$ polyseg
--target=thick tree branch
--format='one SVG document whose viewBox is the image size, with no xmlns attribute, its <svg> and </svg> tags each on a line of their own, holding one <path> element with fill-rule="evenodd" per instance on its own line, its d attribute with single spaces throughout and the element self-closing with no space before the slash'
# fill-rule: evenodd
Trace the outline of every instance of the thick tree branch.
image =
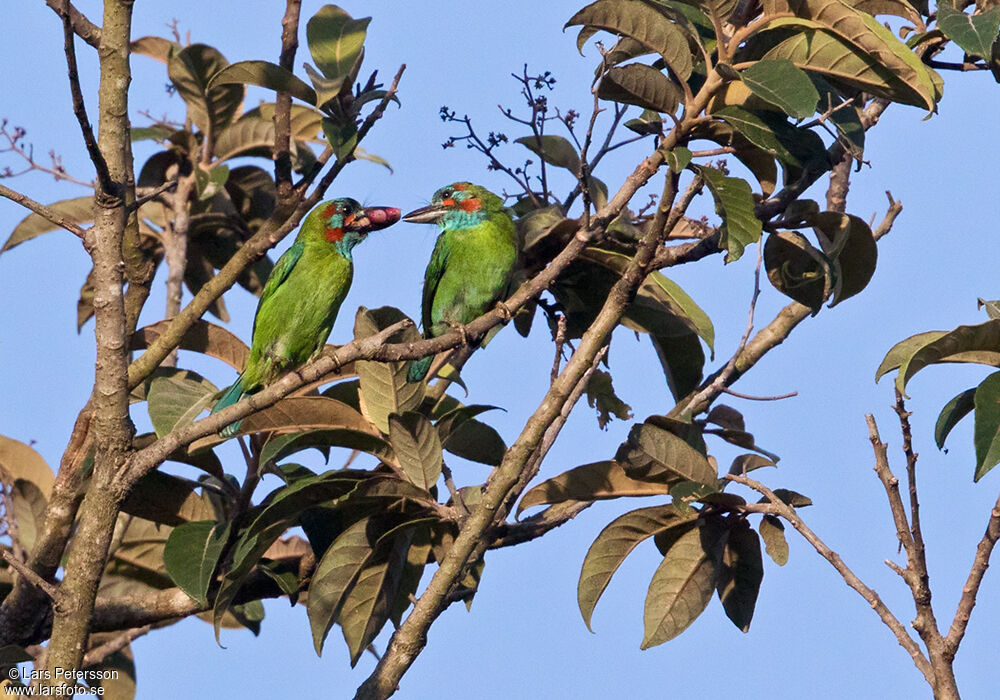
<svg viewBox="0 0 1000 700">
<path fill-rule="evenodd" d="M 96 448 L 91 488 L 82 503 L 76 537 L 65 567 L 66 574 L 61 585 L 61 605 L 54 610 L 53 630 L 46 658 L 48 668 L 79 668 L 82 662 L 91 614 L 120 502 L 125 496 L 116 479 L 130 449 L 132 427 L 128 412 L 126 315 L 124 306 L 122 245 L 127 221 L 125 209 L 129 168 L 126 159 L 129 138 L 128 89 L 131 78 L 129 60 L 132 2 L 128 0 L 106 0 L 99 52 L 101 77 L 99 92 L 99 150 L 108 172 L 107 190 L 98 192 L 94 224 L 87 236 L 94 263 L 95 299 L 95 329 L 97 353 L 91 427 Z"/>
</svg>

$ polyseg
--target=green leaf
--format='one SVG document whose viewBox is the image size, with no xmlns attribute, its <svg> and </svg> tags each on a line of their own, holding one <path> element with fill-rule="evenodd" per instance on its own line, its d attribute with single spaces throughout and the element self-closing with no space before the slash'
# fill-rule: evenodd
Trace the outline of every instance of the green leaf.
<svg viewBox="0 0 1000 700">
<path fill-rule="evenodd" d="M 753 93 L 796 119 L 803 119 L 809 117 L 816 111 L 819 95 L 808 74 L 786 59 L 758 60 L 740 74 L 741 79 Z"/>
<path fill-rule="evenodd" d="M 575 174 L 579 173 L 580 164 L 579 155 L 575 147 L 566 139 L 560 136 L 552 135 L 532 136 L 517 138 L 514 142 L 521 144 L 540 157 L 548 164 L 564 168 Z"/>
<path fill-rule="evenodd" d="M 831 303 L 831 307 L 859 293 L 867 286 L 875 272 L 878 254 L 877 245 L 871 230 L 865 221 L 853 215 L 828 211 L 811 216 L 808 222 L 813 225 L 826 254 L 834 259 L 835 275 L 835 283 Z"/>
<path fill-rule="evenodd" d="M 342 160 L 352 153 L 357 144 L 358 133 L 356 124 L 351 120 L 341 123 L 325 117 L 322 121 L 322 129 L 328 143 L 338 160 Z"/>
<path fill-rule="evenodd" d="M 589 548 L 582 567 L 578 584 L 578 605 L 588 629 L 593 631 L 591 620 L 595 606 L 620 565 L 639 543 L 657 534 L 673 528 L 686 532 L 693 527 L 693 516 L 682 516 L 671 504 L 634 510 L 617 518 L 604 528 Z"/>
<path fill-rule="evenodd" d="M 733 105 L 715 111 L 713 115 L 725 121 L 740 132 L 748 141 L 774 156 L 783 164 L 795 168 L 802 168 L 812 165 L 821 165 L 825 167 L 828 163 L 828 156 L 824 144 L 817 134 L 809 130 L 789 124 L 784 117 L 767 112 L 754 113 L 740 107 Z"/>
<path fill-rule="evenodd" d="M 710 485 L 715 484 L 718 477 L 715 469 L 704 455 L 678 436 L 656 425 L 646 422 L 632 427 L 627 440 L 618 450 L 627 460 L 622 465 L 626 473 L 630 478 L 663 482 L 682 480 L 688 480 Z"/>
<path fill-rule="evenodd" d="M 368 24 L 372 21 L 370 17 L 355 20 L 345 11 L 336 5 L 324 5 L 307 23 L 307 41 L 313 60 L 326 78 L 334 81 L 338 80 L 342 83 L 348 78 L 362 53 Z"/>
<path fill-rule="evenodd" d="M 175 370 L 164 376 L 156 376 L 150 381 L 147 396 L 149 414 L 158 438 L 162 437 L 177 427 L 192 422 L 200 413 L 211 405 L 218 388 L 210 382 L 199 375 L 188 370 Z"/>
<path fill-rule="evenodd" d="M 198 482 L 167 474 L 160 471 L 152 471 L 143 476 L 132 490 L 122 506 L 122 512 L 155 523 L 174 527 L 190 522 L 215 518 L 216 512 L 205 495 L 199 495 L 198 490 L 203 486 Z"/>
<path fill-rule="evenodd" d="M 443 442 L 443 448 L 455 455 L 476 462 L 493 466 L 499 466 L 506 452 L 506 444 L 494 428 L 477 420 L 471 419 L 458 425 L 452 433 Z"/>
<path fill-rule="evenodd" d="M 692 152 L 687 148 L 682 146 L 678 146 L 666 153 L 666 161 L 669 167 L 674 173 L 679 174 L 686 168 L 691 161 L 692 157 Z"/>
<path fill-rule="evenodd" d="M 685 34 L 662 13 L 652 6 L 639 0 L 598 0 L 579 11 L 566 23 L 565 27 L 581 25 L 585 27 L 580 36 L 583 41 L 578 40 L 578 48 L 597 29 L 632 38 L 660 55 L 676 76 L 685 82 L 692 73 L 692 57 Z"/>
<path fill-rule="evenodd" d="M 668 493 L 669 488 L 666 484 L 636 480 L 627 476 L 618 462 L 605 460 L 576 467 L 536 485 L 523 495 L 517 507 L 518 515 L 529 507 L 562 503 L 568 501 L 593 501 L 635 496 L 662 495 Z"/>
<path fill-rule="evenodd" d="M 1000 461 L 1000 372 L 996 372 L 987 377 L 976 389 L 974 397 L 975 412 L 974 417 L 974 441 L 976 456 L 976 465 L 974 481 L 978 481 Z"/>
<path fill-rule="evenodd" d="M 745 520 L 740 520 L 730 530 L 723 553 L 717 588 L 717 592 L 727 616 L 741 631 L 748 633 L 764 572 L 759 536 Z"/>
<path fill-rule="evenodd" d="M 735 157 L 754 175 L 761 187 L 761 193 L 765 198 L 772 194 L 777 184 L 777 168 L 775 157 L 767 151 L 753 144 L 737 129 L 722 121 L 714 121 L 699 123 L 691 132 L 698 138 L 704 138 L 715 142 L 722 146 L 733 148 Z"/>
<path fill-rule="evenodd" d="M 851 24 L 867 37 L 865 43 L 876 47 L 876 54 L 839 35 L 827 25 L 802 18 L 779 18 L 768 23 L 761 31 L 786 26 L 804 27 L 766 53 L 762 59 L 788 59 L 800 68 L 819 73 L 829 81 L 905 104 L 932 109 L 940 96 L 935 84 L 941 79 L 928 69 L 918 71 L 898 54 L 865 24 L 860 13 L 856 13 Z M 882 57 L 893 64 L 889 69 L 880 62 Z M 900 44 L 906 52 L 912 54 L 904 45 Z M 826 3 L 825 7 L 835 3 Z"/>
<path fill-rule="evenodd" d="M 680 336 L 667 336 L 657 335 L 651 337 L 652 344 L 663 369 L 671 395 L 678 401 L 698 387 L 702 379 L 705 360 L 705 356 L 698 335 L 690 333 Z"/>
<path fill-rule="evenodd" d="M 624 126 L 632 131 L 641 135 L 661 134 L 663 130 L 663 120 L 658 111 L 646 108 L 639 117 L 625 121 Z"/>
<path fill-rule="evenodd" d="M 974 401 L 977 390 L 977 386 L 962 392 L 948 401 L 941 411 L 935 425 L 935 443 L 942 450 L 947 437 L 958 422 L 974 409 L 975 405 Z"/>
<path fill-rule="evenodd" d="M 321 655 L 325 640 L 340 611 L 347 593 L 373 554 L 373 543 L 369 534 L 372 518 L 366 517 L 348 526 L 326 550 L 316 567 L 309 588 L 307 609 L 316 655 Z"/>
<path fill-rule="evenodd" d="M 61 230 L 60 227 L 38 214 L 32 213 L 20 221 L 14 229 L 0 250 L 0 254 L 24 242 L 50 231 Z M 77 225 L 82 225 L 93 221 L 94 203 L 94 196 L 87 196 L 72 199 L 64 200 L 48 205 L 49 208 Z"/>
<path fill-rule="evenodd" d="M 657 113 L 671 114 L 675 112 L 679 103 L 684 97 L 677 85 L 659 70 L 641 63 L 634 63 L 623 66 L 616 66 L 609 69 L 598 85 L 598 98 L 638 106 Z"/>
<path fill-rule="evenodd" d="M 414 485 L 429 491 L 436 483 L 442 472 L 442 445 L 436 428 L 428 419 L 419 413 L 409 411 L 399 415 L 390 415 L 388 419 L 388 432 L 391 444 L 404 474 Z"/>
<path fill-rule="evenodd" d="M 774 495 L 786 504 L 795 508 L 805 507 L 812 505 L 811 499 L 797 492 L 791 490 L 779 488 L 773 490 Z"/>
<path fill-rule="evenodd" d="M 748 183 L 742 179 L 729 177 L 720 170 L 706 166 L 692 165 L 690 167 L 703 177 L 715 200 L 717 214 L 722 217 L 723 223 L 721 229 L 723 234 L 722 245 L 727 251 L 725 263 L 733 262 L 741 257 L 745 246 L 760 239 L 763 223 L 754 215 L 754 201 L 751 189 Z"/>
<path fill-rule="evenodd" d="M 900 367 L 920 348 L 946 335 L 948 331 L 929 331 L 916 334 L 896 343 L 887 353 L 876 372 L 875 378 L 876 382 L 887 373 Z"/>
<path fill-rule="evenodd" d="M 972 15 L 966 14 L 956 7 L 951 0 L 942 0 L 937 6 L 937 26 L 945 36 L 953 41 L 968 54 L 982 58 L 989 58 L 1000 27 L 1000 7 L 993 7 Z"/>
<path fill-rule="evenodd" d="M 306 477 L 278 489 L 265 499 L 265 505 L 258 509 L 256 516 L 249 525 L 240 535 L 233 548 L 231 556 L 232 565 L 224 579 L 216 599 L 213 612 L 216 638 L 218 643 L 222 616 L 230 608 L 245 580 L 266 550 L 285 531 L 296 523 L 302 512 L 311 507 L 344 497 L 357 487 L 357 479 L 346 477 L 340 472 L 333 471 L 312 477 Z"/>
<path fill-rule="evenodd" d="M 925 343 L 900 365 L 895 385 L 903 393 L 908 382 L 919 371 L 929 365 L 946 362 L 965 362 L 983 364 L 996 367 L 1000 366 L 1000 320 L 992 320 L 981 324 L 969 326 L 960 326 L 929 342 Z"/>
<path fill-rule="evenodd" d="M 646 649 L 673 639 L 686 629 L 706 607 L 716 587 L 725 539 L 726 529 L 708 520 L 703 526 L 673 532 L 663 560 L 656 570 L 651 580 L 644 607 L 644 635 L 641 648 Z"/>
<path fill-rule="evenodd" d="M 710 318 L 704 310 L 677 284 L 658 271 L 653 271 L 640 288 L 640 295 L 647 287 L 647 281 L 656 284 L 651 293 L 668 302 L 672 308 L 679 309 L 682 316 L 690 320 L 692 328 L 705 342 L 710 350 L 714 350 L 714 326 Z"/>
<path fill-rule="evenodd" d="M 765 267 L 768 279 L 776 289 L 796 301 L 810 308 L 814 314 L 818 312 L 833 290 L 835 282 L 830 263 L 824 254 L 813 246 L 803 235 L 793 231 L 778 231 L 768 235 L 763 253 Z"/>
<path fill-rule="evenodd" d="M 399 414 L 418 408 L 423 399 L 425 383 L 408 383 L 407 378 L 407 362 L 390 362 L 358 361 L 356 367 L 360 382 L 360 394 L 362 402 L 362 413 L 387 435 L 389 430 L 388 418 L 391 413 Z M 402 312 L 391 307 L 382 307 L 370 310 L 360 306 L 356 316 L 354 330 L 356 340 L 367 337 L 407 317 Z M 392 337 L 388 342 L 413 342 L 420 339 L 420 334 L 415 327 L 411 327 Z"/>
<path fill-rule="evenodd" d="M 776 466 L 775 461 L 758 454 L 747 453 L 734 458 L 728 473 L 734 475 L 744 475 L 749 472 L 764 467 Z"/>
<path fill-rule="evenodd" d="M 332 430 L 309 430 L 302 432 L 274 435 L 265 445 L 261 452 L 260 461 L 263 465 L 269 462 L 278 462 L 299 451 L 313 447 L 324 451 L 333 446 L 366 452 L 390 464 L 395 464 L 395 455 L 386 441 L 367 432 L 345 429 L 334 429 Z"/>
<path fill-rule="evenodd" d="M 361 571 L 343 603 L 339 620 L 350 655 L 352 668 L 356 665 L 361 656 L 389 618 L 392 603 L 399 588 L 408 548 L 413 532 L 412 528 L 390 539 L 390 546 L 382 547 Z"/>
<path fill-rule="evenodd" d="M 185 102 L 192 122 L 204 133 L 217 134 L 234 119 L 242 103 L 245 92 L 243 85 L 224 85 L 210 86 L 211 78 L 230 64 L 216 48 L 202 44 L 192 44 L 173 54 L 168 63 L 168 74 L 171 81 Z"/>
<path fill-rule="evenodd" d="M 215 167 L 208 171 L 203 170 L 200 167 L 195 169 L 196 187 L 199 201 L 206 201 L 223 191 L 229 176 L 229 167 L 223 164 Z"/>
<path fill-rule="evenodd" d="M 181 524 L 172 530 L 166 542 L 163 553 L 163 559 L 167 572 L 176 584 L 194 600 L 204 607 L 208 604 L 207 594 L 222 551 L 229 537 L 230 523 L 204 520 Z"/>
<path fill-rule="evenodd" d="M 455 408 L 449 410 L 441 415 L 436 424 L 436 428 L 442 443 L 446 442 L 459 426 L 479 414 L 493 410 L 504 410 L 498 407 L 487 405 L 472 405 L 464 406 L 460 405 Z"/>
<path fill-rule="evenodd" d="M 214 75 L 210 82 L 210 87 L 226 84 L 248 84 L 266 88 L 286 94 L 315 106 L 317 97 L 315 91 L 299 78 L 283 67 L 266 61 L 255 60 L 237 62 L 226 67 Z"/>
<path fill-rule="evenodd" d="M 780 566 L 784 566 L 788 562 L 789 549 L 784 533 L 784 526 L 780 519 L 770 514 L 764 514 L 759 527 L 760 535 L 764 542 L 766 551 L 771 558 Z"/>
<path fill-rule="evenodd" d="M 631 406 L 622 401 L 615 393 L 611 375 L 601 370 L 595 370 L 588 381 L 586 389 L 588 404 L 593 408 L 597 409 L 599 427 L 605 430 L 613 415 L 623 421 L 632 418 Z"/>
</svg>

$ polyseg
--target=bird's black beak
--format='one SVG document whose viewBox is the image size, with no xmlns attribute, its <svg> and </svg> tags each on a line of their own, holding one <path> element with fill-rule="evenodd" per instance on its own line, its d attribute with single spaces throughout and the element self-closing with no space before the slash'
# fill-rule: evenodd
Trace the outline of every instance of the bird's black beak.
<svg viewBox="0 0 1000 700">
<path fill-rule="evenodd" d="M 402 217 L 404 221 L 412 223 L 435 223 L 447 212 L 451 210 L 447 207 L 432 204 L 412 211 Z"/>
<path fill-rule="evenodd" d="M 400 218 L 400 209 L 390 207 L 365 207 L 354 215 L 349 221 L 345 222 L 346 229 L 359 232 L 367 233 L 385 228 L 397 222 Z"/>
</svg>

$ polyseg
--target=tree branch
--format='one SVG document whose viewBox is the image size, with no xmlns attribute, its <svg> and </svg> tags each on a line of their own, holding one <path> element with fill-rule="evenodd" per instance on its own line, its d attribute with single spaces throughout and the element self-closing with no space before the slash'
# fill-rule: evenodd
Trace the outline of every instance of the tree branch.
<svg viewBox="0 0 1000 700">
<path fill-rule="evenodd" d="M 100 47 L 101 30 L 71 4 L 63 0 L 45 0 L 46 4 L 58 15 L 64 19 L 68 18 L 75 33 L 88 44 L 96 49 Z"/>
<path fill-rule="evenodd" d="M 286 93 L 278 92 L 274 116 L 275 136 L 273 158 L 274 156 L 275 180 L 280 201 L 288 201 L 292 194 L 292 166 L 290 149 L 291 115 L 291 97 Z M 298 35 L 301 7 L 301 0 L 286 0 L 286 9 L 282 21 L 282 47 L 278 65 L 292 72 L 294 65 L 294 59 L 298 46 Z"/>
<path fill-rule="evenodd" d="M 767 498 L 775 513 L 787 520 L 837 571 L 848 585 L 866 600 L 883 622 L 892 632 L 899 643 L 911 657 L 918 670 L 922 673 L 929 685 L 934 686 L 934 673 L 929 662 L 915 641 L 907 632 L 903 625 L 884 604 L 876 592 L 865 585 L 846 564 L 837 553 L 832 551 L 802 520 L 791 506 L 787 505 L 768 488 L 761 483 L 740 475 L 725 475 L 725 479 L 744 485 Z"/>
<path fill-rule="evenodd" d="M 87 113 L 80 85 L 74 42 L 74 31 L 69 0 L 63 0 L 63 6 L 60 15 L 63 19 L 64 35 L 64 50 L 66 58 L 73 110 L 81 129 L 84 142 L 91 160 L 96 170 L 98 186 L 97 196 L 112 196 L 113 187 L 107 164 L 95 138 Z"/>
<path fill-rule="evenodd" d="M 86 231 L 75 222 L 55 211 L 22 194 L 3 185 L 0 185 L 0 195 L 17 203 L 37 214 L 54 224 L 72 233 L 81 239 L 85 240 Z"/>
</svg>

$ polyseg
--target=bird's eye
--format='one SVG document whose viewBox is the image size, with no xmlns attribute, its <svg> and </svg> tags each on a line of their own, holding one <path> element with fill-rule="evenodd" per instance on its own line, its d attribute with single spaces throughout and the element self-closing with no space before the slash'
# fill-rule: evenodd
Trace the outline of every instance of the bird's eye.
<svg viewBox="0 0 1000 700">
<path fill-rule="evenodd" d="M 443 190 L 440 194 L 442 200 L 446 200 L 452 198 L 453 194 L 451 190 Z"/>
</svg>

